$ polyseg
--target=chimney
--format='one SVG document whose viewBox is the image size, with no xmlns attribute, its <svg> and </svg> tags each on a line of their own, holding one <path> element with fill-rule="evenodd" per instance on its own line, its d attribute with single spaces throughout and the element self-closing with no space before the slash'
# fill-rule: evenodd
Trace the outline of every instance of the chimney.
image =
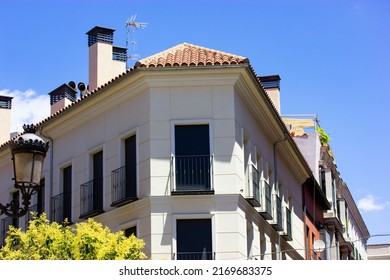
<svg viewBox="0 0 390 280">
<path fill-rule="evenodd" d="M 4 96 L 0 96 L 0 145 L 10 140 L 10 135 L 11 117 L 11 113 L 12 101 L 13 97 Z"/>
<path fill-rule="evenodd" d="M 74 101 L 76 100 L 76 97 L 77 91 L 75 88 L 75 83 L 73 82 L 69 82 L 69 84 L 65 84 L 65 83 L 49 93 L 50 97 L 51 110 L 51 114 L 53 114 L 62 109 L 66 107 Z"/>
<path fill-rule="evenodd" d="M 279 114 L 279 116 L 281 112 L 280 107 L 280 81 L 281 79 L 279 75 L 274 75 L 270 76 L 259 76 L 258 78 L 261 82 L 272 102 Z"/>
<path fill-rule="evenodd" d="M 88 36 L 89 58 L 89 90 L 92 91 L 122 73 L 126 71 L 127 53 L 127 49 L 122 47 L 117 47 L 113 46 L 113 39 L 114 29 L 96 26 L 86 33 Z"/>
</svg>

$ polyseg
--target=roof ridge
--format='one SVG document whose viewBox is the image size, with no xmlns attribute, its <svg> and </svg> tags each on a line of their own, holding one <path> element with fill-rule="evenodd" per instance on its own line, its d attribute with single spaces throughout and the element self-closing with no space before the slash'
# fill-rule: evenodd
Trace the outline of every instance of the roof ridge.
<svg viewBox="0 0 390 280">
<path fill-rule="evenodd" d="M 246 63 L 250 61 L 245 57 L 201 46 L 185 42 L 184 42 L 163 51 L 140 60 L 136 64 L 137 67 L 178 66 L 201 65 L 236 64 Z"/>
</svg>

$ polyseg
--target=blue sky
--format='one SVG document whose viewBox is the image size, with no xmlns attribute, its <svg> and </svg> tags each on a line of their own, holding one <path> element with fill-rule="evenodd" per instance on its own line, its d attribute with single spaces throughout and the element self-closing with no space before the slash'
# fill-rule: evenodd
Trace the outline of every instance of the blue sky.
<svg viewBox="0 0 390 280">
<path fill-rule="evenodd" d="M 331 145 L 341 176 L 348 186 L 372 235 L 390 233 L 390 182 L 387 178 L 387 160 L 390 156 L 387 142 L 390 137 L 389 127 L 390 113 L 390 1 L 368 0 L 343 1 L 329 0 L 284 1 L 280 0 L 237 1 L 229 0 L 166 1 L 74 0 L 0 0 L 0 95 L 14 95 L 13 129 L 20 128 L 22 123 L 42 120 L 49 112 L 48 93 L 63 83 L 88 81 L 88 52 L 86 32 L 97 25 L 115 29 L 114 45 L 126 46 L 126 20 L 137 13 L 137 21 L 148 23 L 146 29 L 135 31 L 136 48 L 130 51 L 145 57 L 181 43 L 186 42 L 243 56 L 248 57 L 258 75 L 280 74 L 281 78 L 281 114 L 317 114 L 321 125 L 332 137 Z M 369 238 L 369 243 L 390 243 L 390 236 Z"/>
</svg>

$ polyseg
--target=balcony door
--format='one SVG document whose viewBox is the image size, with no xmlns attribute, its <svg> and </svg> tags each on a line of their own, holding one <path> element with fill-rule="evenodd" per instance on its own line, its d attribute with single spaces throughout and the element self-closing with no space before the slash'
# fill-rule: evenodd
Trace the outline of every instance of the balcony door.
<svg viewBox="0 0 390 280">
<path fill-rule="evenodd" d="M 103 208 L 103 151 L 102 151 L 95 153 L 93 156 L 93 206 L 93 210 L 102 210 Z"/>
<path fill-rule="evenodd" d="M 72 201 L 72 167 L 71 165 L 63 169 L 63 216 L 61 220 L 61 222 L 67 218 L 69 223 L 70 222 L 72 221 L 71 217 L 72 207 L 71 199 Z"/>
<path fill-rule="evenodd" d="M 136 188 L 137 181 L 136 164 L 136 137 L 135 135 L 125 139 L 125 156 L 126 188 L 126 197 L 130 197 L 133 198 L 137 197 Z"/>
<path fill-rule="evenodd" d="M 182 220 L 177 220 L 177 254 L 176 259 L 181 260 L 210 260 L 214 259 L 214 255 L 212 249 L 212 234 L 211 219 L 184 219 Z"/>
<path fill-rule="evenodd" d="M 211 186 L 211 182 L 210 178 L 211 172 L 210 142 L 209 129 L 209 124 L 203 125 L 175 125 L 175 176 L 176 190 L 180 191 L 185 190 L 196 190 L 194 191 L 210 190 Z"/>
</svg>

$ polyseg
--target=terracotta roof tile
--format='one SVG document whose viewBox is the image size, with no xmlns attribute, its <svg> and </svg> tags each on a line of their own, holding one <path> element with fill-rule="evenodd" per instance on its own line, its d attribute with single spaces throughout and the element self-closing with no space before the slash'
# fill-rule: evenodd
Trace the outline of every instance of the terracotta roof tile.
<svg viewBox="0 0 390 280">
<path fill-rule="evenodd" d="M 159 53 L 143 59 L 136 63 L 136 67 L 158 67 L 181 66 L 215 65 L 225 65 L 236 64 L 249 63 L 248 59 L 244 57 L 231 54 L 224 52 L 211 49 L 187 43 L 183 43 L 178 45 Z"/>
</svg>

